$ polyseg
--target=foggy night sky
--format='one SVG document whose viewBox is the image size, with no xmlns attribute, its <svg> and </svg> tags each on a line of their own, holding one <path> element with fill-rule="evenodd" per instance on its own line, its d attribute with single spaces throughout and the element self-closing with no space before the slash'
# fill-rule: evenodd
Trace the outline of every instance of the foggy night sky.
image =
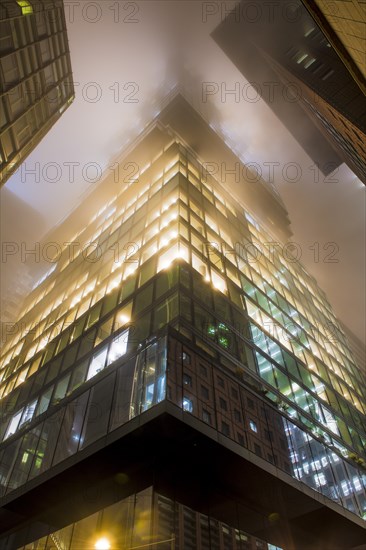
<svg viewBox="0 0 366 550">
<path fill-rule="evenodd" d="M 247 160 L 258 163 L 279 162 L 281 166 L 275 169 L 275 184 L 288 210 L 294 235 L 291 240 L 302 246 L 302 261 L 326 293 L 337 315 L 361 340 L 365 340 L 365 188 L 345 164 L 326 182 L 321 174 L 316 179 L 312 161 L 262 100 L 254 101 L 242 99 L 237 103 L 233 95 L 228 95 L 223 103 L 220 93 L 210 96 L 207 102 L 202 102 L 202 82 L 214 82 L 231 90 L 238 81 L 242 87 L 248 83 L 209 35 L 222 20 L 219 13 L 202 20 L 202 3 L 198 1 L 166 1 L 120 2 L 119 14 L 109 9 L 118 2 L 106 0 L 99 2 L 99 14 L 91 4 L 98 4 L 80 0 L 74 7 L 74 21 L 69 10 L 66 14 L 73 72 L 76 85 L 76 98 L 74 102 L 25 162 L 26 168 L 32 169 L 36 163 L 58 162 L 63 173 L 59 182 L 52 183 L 41 178 L 38 183 L 31 174 L 23 181 L 19 170 L 7 183 L 1 192 L 1 209 L 5 219 L 2 239 L 39 239 L 79 203 L 83 194 L 92 184 L 82 178 L 82 166 L 93 161 L 106 171 L 117 154 L 136 137 L 159 111 L 162 100 L 178 81 L 194 105 Z M 12 215 L 13 202 L 9 197 L 13 193 L 38 213 L 38 222 L 32 211 L 31 225 Z M 301 179 L 296 183 L 281 175 L 288 162 L 298 163 L 302 169 Z M 336 243 L 338 251 L 335 255 L 338 263 L 324 263 L 324 257 L 328 251 L 323 248 L 329 242 Z M 75 170 L 75 181 L 70 183 L 67 162 L 81 163 Z M 314 251 L 309 248 L 319 242 L 320 262 L 314 262 Z M 137 103 L 123 101 L 132 90 Z M 98 102 L 93 101 L 97 89 L 102 95 Z M 263 176 L 268 175 L 268 168 L 264 167 Z"/>
</svg>

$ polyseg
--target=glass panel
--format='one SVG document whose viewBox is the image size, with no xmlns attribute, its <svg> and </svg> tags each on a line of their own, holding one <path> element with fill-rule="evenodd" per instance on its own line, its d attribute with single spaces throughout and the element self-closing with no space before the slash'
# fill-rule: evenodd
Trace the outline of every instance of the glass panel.
<svg viewBox="0 0 366 550">
<path fill-rule="evenodd" d="M 124 331 L 114 338 L 110 346 L 108 355 L 107 366 L 126 354 L 128 343 L 129 330 Z"/>
<path fill-rule="evenodd" d="M 21 438 L 6 446 L 1 457 L 0 466 L 0 495 L 4 495 L 6 488 L 15 459 L 16 458 L 21 441 Z"/>
<path fill-rule="evenodd" d="M 76 367 L 72 374 L 72 376 L 69 388 L 68 394 L 70 394 L 81 385 L 84 383 L 88 366 L 88 361 L 86 360 Z"/>
<path fill-rule="evenodd" d="M 177 317 L 178 313 L 178 298 L 177 294 L 163 301 L 164 302 L 157 306 L 154 312 L 154 316 L 153 331 L 160 329 L 162 327 Z"/>
<path fill-rule="evenodd" d="M 63 420 L 55 454 L 53 465 L 61 461 L 75 453 L 78 449 L 85 412 L 89 394 L 89 392 L 87 392 L 67 405 Z"/>
<path fill-rule="evenodd" d="M 102 380 L 95 386 L 91 389 L 87 412 L 85 418 L 85 422 L 82 435 L 80 442 L 80 448 L 83 448 L 106 434 L 108 425 L 113 394 L 116 378 L 116 373 L 113 373 Z"/>
<path fill-rule="evenodd" d="M 22 415 L 23 411 L 23 409 L 22 408 L 20 411 L 15 414 L 12 418 L 5 434 L 4 439 L 6 439 L 12 435 L 17 431 Z"/>
<path fill-rule="evenodd" d="M 67 390 L 71 374 L 68 374 L 62 378 L 57 384 L 56 387 L 55 392 L 52 399 L 52 404 L 56 404 L 58 403 L 65 397 Z"/>
<path fill-rule="evenodd" d="M 120 367 L 117 372 L 117 380 L 115 394 L 115 398 L 113 406 L 111 422 L 111 431 L 129 420 L 130 416 L 130 411 L 132 390 L 132 386 L 134 377 L 135 363 L 135 357 Z"/>
<path fill-rule="evenodd" d="M 40 426 L 38 426 L 24 435 L 22 442 L 13 470 L 8 486 L 8 492 L 18 487 L 26 482 L 31 468 L 33 456 L 34 456 L 40 433 Z"/>
<path fill-rule="evenodd" d="M 29 477 L 32 478 L 45 471 L 51 466 L 52 460 L 60 429 L 65 409 L 63 408 L 45 421 L 41 433 L 36 451 L 35 459 L 34 459 Z"/>
<path fill-rule="evenodd" d="M 40 415 L 41 414 L 47 410 L 49 406 L 54 386 L 52 386 L 46 390 L 41 396 L 39 399 L 38 405 L 36 411 L 36 416 Z"/>
<path fill-rule="evenodd" d="M 88 380 L 93 377 L 97 374 L 102 370 L 104 369 L 105 364 L 107 355 L 108 347 L 109 346 L 104 346 L 99 352 L 94 355 L 93 355 L 89 368 L 87 376 L 87 380 Z"/>
</svg>

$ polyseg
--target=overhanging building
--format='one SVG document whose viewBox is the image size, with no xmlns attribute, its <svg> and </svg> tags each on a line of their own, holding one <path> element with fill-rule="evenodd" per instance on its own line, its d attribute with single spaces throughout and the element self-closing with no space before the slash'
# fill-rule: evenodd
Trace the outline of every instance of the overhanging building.
<svg viewBox="0 0 366 550">
<path fill-rule="evenodd" d="M 365 535 L 365 384 L 327 299 L 286 242 L 290 234 L 284 206 L 264 181 L 241 181 L 227 189 L 213 173 L 212 162 L 235 160 L 234 155 L 180 95 L 172 101 L 120 161 L 130 176 L 114 173 L 80 207 L 71 214 L 64 227 L 76 229 L 74 237 L 63 242 L 60 227 L 43 247 L 59 245 L 56 261 L 27 300 L 21 319 L 5 342 L 1 365 L 2 427 L 0 435 L 1 549 L 91 549 L 99 547 L 109 548 L 192 549 L 346 549 L 363 543 Z M 243 202 L 233 196 L 241 187 Z"/>
<path fill-rule="evenodd" d="M 260 0 L 254 3 L 247 0 L 241 0 L 213 32 L 212 36 L 250 83 L 260 91 L 261 96 L 325 175 L 332 173 L 344 161 L 362 182 L 366 183 L 366 142 L 365 79 L 355 65 L 351 67 L 345 55 L 340 56 L 340 47 L 328 40 L 329 34 L 324 32 L 326 22 L 320 17 L 323 7 L 332 22 L 339 24 L 339 14 L 343 16 L 347 33 L 356 32 L 353 42 L 364 60 L 364 26 L 360 20 L 353 23 L 353 17 L 363 9 L 350 3 L 338 2 L 333 3 L 284 0 L 280 3 L 273 4 Z"/>
<path fill-rule="evenodd" d="M 0 139 L 0 185 L 3 185 L 43 138 L 74 99 L 74 90 L 63 0 L 2 0 L 0 7 L 0 58 L 1 80 L 0 98 L 1 114 Z"/>
</svg>

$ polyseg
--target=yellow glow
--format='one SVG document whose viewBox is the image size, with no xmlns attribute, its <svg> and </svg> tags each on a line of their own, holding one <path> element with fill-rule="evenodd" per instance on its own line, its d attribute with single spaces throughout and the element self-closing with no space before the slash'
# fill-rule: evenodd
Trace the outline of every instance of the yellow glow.
<svg viewBox="0 0 366 550">
<path fill-rule="evenodd" d="M 47 338 L 43 338 L 40 342 L 39 346 L 38 347 L 38 351 L 43 349 L 47 344 L 48 343 L 48 339 Z"/>
<path fill-rule="evenodd" d="M 22 15 L 32 14 L 33 13 L 33 9 L 29 1 L 27 0 L 17 0 L 17 4 L 22 8 Z"/>
<path fill-rule="evenodd" d="M 94 290 L 95 286 L 95 282 L 89 285 L 88 286 L 86 289 L 85 294 L 88 294 Z"/>
<path fill-rule="evenodd" d="M 111 547 L 109 540 L 105 537 L 102 537 L 96 542 L 94 547 L 95 549 L 96 550 L 109 550 Z"/>
<path fill-rule="evenodd" d="M 134 273 L 137 269 L 137 266 L 128 266 L 130 267 L 126 268 L 123 278 L 123 280 L 124 280 Z"/>
</svg>

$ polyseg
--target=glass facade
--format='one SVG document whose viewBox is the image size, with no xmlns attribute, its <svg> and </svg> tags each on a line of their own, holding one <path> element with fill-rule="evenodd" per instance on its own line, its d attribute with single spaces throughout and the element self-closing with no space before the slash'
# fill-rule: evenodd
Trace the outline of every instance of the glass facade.
<svg viewBox="0 0 366 550">
<path fill-rule="evenodd" d="M 42 476 L 70 458 L 82 457 L 84 449 L 166 401 L 181 410 L 183 419 L 193 417 L 204 430 L 208 428 L 250 452 L 255 463 L 274 467 L 361 517 L 366 517 L 365 426 L 365 384 L 324 294 L 297 259 L 294 249 L 278 240 L 209 174 L 188 147 L 174 135 L 164 149 L 141 169 L 138 178 L 131 178 L 64 247 L 53 265 L 35 287 L 24 307 L 22 317 L 4 346 L 0 372 L 3 420 L 0 435 L 0 484 L 2 495 L 11 500 L 13 491 Z M 216 548 L 251 548 L 242 542 Z M 232 542 L 241 536 L 227 526 Z M 44 541 L 25 548 L 43 548 Z"/>
<path fill-rule="evenodd" d="M 281 549 L 247 533 L 217 520 L 156 492 L 150 487 L 110 506 L 84 519 L 17 550 L 56 550 L 60 548 L 72 550 L 89 550 L 102 541 L 111 548 L 125 548 L 126 550 L 144 548 L 168 550 L 178 549 L 185 550 L 207 549 L 226 550 L 281 550 Z"/>
<path fill-rule="evenodd" d="M 0 136 L 0 167 L 1 185 L 5 182 L 40 141 L 74 99 L 74 89 L 63 1 L 53 0 L 47 3 L 24 0 L 10 0 L 0 4 L 0 67 L 1 79 L 0 102 L 1 107 Z"/>
</svg>

